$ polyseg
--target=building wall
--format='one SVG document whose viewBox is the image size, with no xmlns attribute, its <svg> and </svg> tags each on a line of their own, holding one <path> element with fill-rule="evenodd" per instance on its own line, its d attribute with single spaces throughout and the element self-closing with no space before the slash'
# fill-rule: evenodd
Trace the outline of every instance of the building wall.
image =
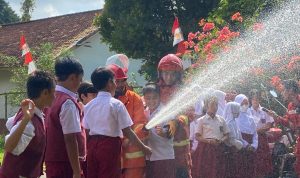
<svg viewBox="0 0 300 178">
<path fill-rule="evenodd" d="M 4 93 L 10 92 L 9 91 L 10 89 L 14 87 L 14 85 L 9 81 L 12 74 L 11 73 L 9 70 L 10 69 L 0 69 L 0 119 L 6 118 L 5 117 L 5 95 L 1 95 Z M 10 117 L 14 115 L 18 108 L 19 107 L 15 106 L 7 105 L 7 116 Z"/>
<path fill-rule="evenodd" d="M 81 43 L 82 44 L 90 45 L 91 47 L 80 46 L 73 49 L 72 53 L 76 56 L 83 66 L 85 74 L 84 75 L 84 79 L 88 81 L 90 81 L 90 76 L 94 69 L 100 66 L 105 66 L 105 65 L 107 58 L 117 53 L 109 51 L 109 47 L 101 42 L 99 33 L 96 33 L 96 34 L 92 36 L 86 40 Z M 143 76 L 141 76 L 138 72 L 142 64 L 142 60 L 138 60 L 130 59 L 129 69 L 128 71 L 129 81 L 133 81 L 132 74 L 134 73 L 136 77 L 135 76 L 138 85 L 143 86 L 146 82 Z"/>
</svg>

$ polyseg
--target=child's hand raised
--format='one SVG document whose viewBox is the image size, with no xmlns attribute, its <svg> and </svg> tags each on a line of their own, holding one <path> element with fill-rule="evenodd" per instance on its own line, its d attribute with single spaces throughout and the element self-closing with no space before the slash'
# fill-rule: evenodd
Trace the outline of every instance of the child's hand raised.
<svg viewBox="0 0 300 178">
<path fill-rule="evenodd" d="M 33 101 L 29 99 L 26 99 L 21 102 L 21 107 L 23 114 L 24 119 L 29 120 L 31 120 L 34 114 L 35 105 Z"/>
<path fill-rule="evenodd" d="M 155 129 L 156 133 L 160 136 L 163 137 L 164 136 L 162 127 L 160 126 L 156 126 Z"/>
</svg>

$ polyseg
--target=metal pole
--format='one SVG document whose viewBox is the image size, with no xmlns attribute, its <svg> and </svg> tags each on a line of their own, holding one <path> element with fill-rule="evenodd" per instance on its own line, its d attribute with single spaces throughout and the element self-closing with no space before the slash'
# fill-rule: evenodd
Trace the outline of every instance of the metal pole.
<svg viewBox="0 0 300 178">
<path fill-rule="evenodd" d="M 7 116 L 7 108 L 8 110 L 7 106 L 8 102 L 7 104 L 8 99 L 8 95 L 9 94 L 5 93 L 5 119 L 7 120 L 8 119 Z"/>
</svg>

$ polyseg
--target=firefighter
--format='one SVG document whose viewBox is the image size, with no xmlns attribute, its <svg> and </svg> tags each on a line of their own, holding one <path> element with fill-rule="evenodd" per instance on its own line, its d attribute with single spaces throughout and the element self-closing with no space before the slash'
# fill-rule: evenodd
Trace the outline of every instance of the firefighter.
<svg viewBox="0 0 300 178">
<path fill-rule="evenodd" d="M 148 132 L 143 129 L 147 121 L 144 112 L 144 106 L 141 97 L 136 93 L 128 89 L 127 80 L 127 76 L 123 69 L 120 66 L 113 64 L 106 66 L 114 72 L 116 81 L 117 87 L 115 94 L 115 98 L 120 100 L 125 106 L 133 122 L 132 129 L 141 140 L 145 140 L 148 134 Z M 143 178 L 145 173 L 145 156 L 141 149 L 135 145 L 129 142 L 128 138 L 124 138 L 122 142 L 122 161 L 123 165 L 122 166 L 123 178 Z"/>
<path fill-rule="evenodd" d="M 189 134 L 189 121 L 187 115 L 178 115 L 176 119 L 169 122 L 170 129 L 169 130 L 170 134 L 174 136 L 174 147 L 176 167 L 176 178 L 191 178 L 191 168 L 192 164 L 190 151 Z M 183 71 L 183 66 L 182 62 L 180 58 L 173 54 L 168 54 L 161 59 L 158 65 L 158 78 L 159 76 L 158 85 L 160 89 L 161 104 L 167 104 L 180 88 L 182 85 Z"/>
</svg>

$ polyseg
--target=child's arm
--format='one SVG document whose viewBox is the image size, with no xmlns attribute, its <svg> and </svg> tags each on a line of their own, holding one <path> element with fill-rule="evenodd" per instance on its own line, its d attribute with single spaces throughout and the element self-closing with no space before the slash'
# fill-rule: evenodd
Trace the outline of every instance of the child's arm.
<svg viewBox="0 0 300 178">
<path fill-rule="evenodd" d="M 152 151 L 150 150 L 152 149 L 145 145 L 144 144 L 136 135 L 131 128 L 132 127 L 127 127 L 123 129 L 122 130 L 122 131 L 125 137 L 129 139 L 130 142 L 136 145 L 141 148 L 141 149 L 145 154 L 150 155 Z"/>
<path fill-rule="evenodd" d="M 10 134 L 5 143 L 4 146 L 5 151 L 9 152 L 11 153 L 16 147 L 23 133 L 25 128 L 28 123 L 32 118 L 34 114 L 34 109 L 35 105 L 34 105 L 33 101 L 29 100 L 30 99 L 26 99 L 21 102 L 21 106 L 23 114 L 23 117 L 15 131 Z M 31 105 L 30 107 L 28 106 Z"/>
<path fill-rule="evenodd" d="M 200 142 L 211 144 L 216 145 L 220 144 L 219 143 L 219 141 L 215 139 L 212 138 L 210 139 L 203 138 L 201 134 L 200 133 L 196 133 L 196 140 L 198 140 Z"/>
<path fill-rule="evenodd" d="M 78 149 L 78 145 L 76 133 L 71 133 L 69 134 L 64 134 L 64 138 L 67 152 L 68 156 L 73 172 L 74 178 L 75 176 L 82 177 L 80 176 L 81 174 L 80 163 L 78 157 L 79 153 Z"/>
</svg>

